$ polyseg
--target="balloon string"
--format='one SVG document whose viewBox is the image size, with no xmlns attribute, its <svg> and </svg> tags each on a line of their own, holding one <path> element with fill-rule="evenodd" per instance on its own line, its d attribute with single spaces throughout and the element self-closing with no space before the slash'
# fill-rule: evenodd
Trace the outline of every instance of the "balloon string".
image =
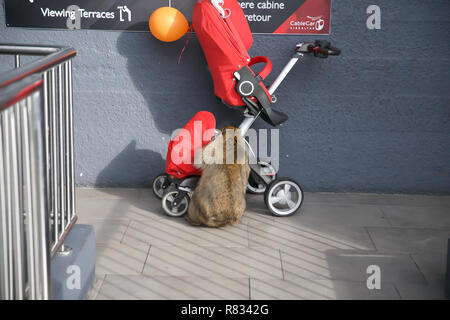
<svg viewBox="0 0 450 320">
<path fill-rule="evenodd" d="M 188 30 L 189 34 L 184 46 L 182 50 L 181 51 L 180 56 L 179 54 L 178 64 L 180 64 L 181 59 L 183 52 L 184 54 L 185 49 L 187 46 L 190 39 L 191 35 L 193 31 L 192 25 L 191 25 Z"/>
</svg>

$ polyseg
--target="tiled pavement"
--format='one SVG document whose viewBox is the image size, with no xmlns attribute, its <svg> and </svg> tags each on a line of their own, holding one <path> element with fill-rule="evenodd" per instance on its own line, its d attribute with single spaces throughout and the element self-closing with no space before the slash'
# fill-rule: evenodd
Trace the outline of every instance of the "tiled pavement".
<svg viewBox="0 0 450 320">
<path fill-rule="evenodd" d="M 80 223 L 92 224 L 95 228 L 97 245 L 96 282 L 89 299 L 439 299 L 444 298 L 444 287 L 447 241 L 450 236 L 450 197 L 398 195 L 307 193 L 301 210 L 292 217 L 279 218 L 269 215 L 261 196 L 248 196 L 247 211 L 240 225 L 218 229 L 190 226 L 181 218 L 168 218 L 162 211 L 159 200 L 147 189 L 77 189 L 77 211 Z M 381 273 L 381 289 L 369 290 L 366 285 L 367 269 L 371 265 L 379 266 Z"/>
</svg>

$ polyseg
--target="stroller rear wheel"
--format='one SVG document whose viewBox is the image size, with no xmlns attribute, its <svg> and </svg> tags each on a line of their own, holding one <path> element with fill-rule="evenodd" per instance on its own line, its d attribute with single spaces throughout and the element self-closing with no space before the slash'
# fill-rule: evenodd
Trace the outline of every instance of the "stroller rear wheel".
<svg viewBox="0 0 450 320">
<path fill-rule="evenodd" d="M 162 208 L 166 214 L 172 217 L 179 217 L 183 216 L 187 212 L 189 204 L 189 197 L 186 193 L 181 199 L 180 198 L 177 204 L 174 203 L 180 191 L 176 190 L 168 190 L 164 195 L 162 199 Z"/>
<path fill-rule="evenodd" d="M 152 185 L 152 189 L 155 196 L 162 200 L 164 193 L 164 192 L 167 188 L 169 183 L 168 182 L 169 176 L 165 173 L 161 173 L 153 179 Z"/>
<path fill-rule="evenodd" d="M 265 203 L 267 207 L 272 214 L 276 216 L 289 216 L 295 213 L 300 207 L 303 201 L 303 192 L 299 184 L 295 180 L 288 178 L 278 178 L 270 183 L 267 187 L 264 197 Z"/>
</svg>

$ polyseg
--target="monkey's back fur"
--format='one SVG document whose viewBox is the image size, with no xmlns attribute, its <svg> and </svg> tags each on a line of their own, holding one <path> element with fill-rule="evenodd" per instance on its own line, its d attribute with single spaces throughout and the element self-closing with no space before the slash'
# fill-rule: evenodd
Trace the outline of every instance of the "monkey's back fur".
<svg viewBox="0 0 450 320">
<path fill-rule="evenodd" d="M 218 157 L 222 159 L 222 163 L 214 163 L 208 164 L 203 161 L 197 166 L 202 169 L 202 174 L 189 205 L 188 213 L 185 219 L 193 225 L 206 225 L 212 227 L 221 227 L 234 224 L 239 223 L 244 213 L 246 205 L 245 196 L 250 170 L 243 140 L 238 129 L 233 127 L 226 127 L 221 130 L 221 139 L 215 139 L 202 149 L 203 157 L 207 152 L 217 161 Z M 233 148 L 234 160 L 232 163 L 225 163 L 225 159 L 228 141 L 228 151 L 230 151 L 230 144 Z M 235 132 L 234 137 L 227 134 L 231 131 Z M 219 147 L 223 152 L 217 152 Z M 239 160 L 239 154 L 244 157 Z M 223 148 L 219 145 L 222 141 Z"/>
</svg>

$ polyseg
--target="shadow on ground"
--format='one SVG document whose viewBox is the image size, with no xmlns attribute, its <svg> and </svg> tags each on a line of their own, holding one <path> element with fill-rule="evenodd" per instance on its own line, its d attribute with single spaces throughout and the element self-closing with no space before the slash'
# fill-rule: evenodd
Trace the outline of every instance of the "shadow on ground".
<svg viewBox="0 0 450 320">
<path fill-rule="evenodd" d="M 94 186 L 98 188 L 107 187 L 113 185 L 117 187 L 151 187 L 153 176 L 155 172 L 163 172 L 164 170 L 165 162 L 160 153 L 151 150 L 139 149 L 136 148 L 136 141 L 134 140 L 128 144 L 98 175 Z"/>
</svg>

